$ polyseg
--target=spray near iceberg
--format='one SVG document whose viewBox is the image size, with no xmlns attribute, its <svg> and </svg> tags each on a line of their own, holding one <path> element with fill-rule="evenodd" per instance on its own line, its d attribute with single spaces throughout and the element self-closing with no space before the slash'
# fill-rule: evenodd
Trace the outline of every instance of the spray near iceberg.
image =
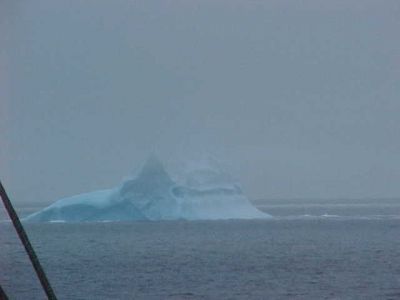
<svg viewBox="0 0 400 300">
<path fill-rule="evenodd" d="M 201 168 L 190 172 L 182 183 L 178 183 L 171 179 L 161 163 L 155 156 L 151 156 L 136 177 L 125 181 L 119 186 L 115 188 L 82 194 L 58 200 L 53 204 L 25 218 L 25 221 L 38 222 L 52 222 L 56 221 L 73 222 L 112 221 L 126 221 L 147 220 L 151 221 L 164 220 L 205 220 L 266 218 L 271 217 L 253 206 L 244 194 L 239 186 L 235 183 L 223 172 L 215 168 Z"/>
</svg>

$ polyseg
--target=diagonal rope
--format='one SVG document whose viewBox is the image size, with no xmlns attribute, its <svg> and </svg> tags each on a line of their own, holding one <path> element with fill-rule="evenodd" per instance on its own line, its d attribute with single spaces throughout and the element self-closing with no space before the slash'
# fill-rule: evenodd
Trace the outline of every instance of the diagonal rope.
<svg viewBox="0 0 400 300">
<path fill-rule="evenodd" d="M 5 292 L 2 288 L 0 284 L 0 300 L 8 300 L 8 298 Z"/>
<path fill-rule="evenodd" d="M 8 213 L 16 231 L 25 249 L 34 268 L 42 286 L 49 300 L 57 300 L 57 299 L 51 286 L 41 265 L 32 246 L 16 212 L 15 211 L 9 198 L 0 180 L 0 195 L 3 201 L 3 203 Z"/>
</svg>

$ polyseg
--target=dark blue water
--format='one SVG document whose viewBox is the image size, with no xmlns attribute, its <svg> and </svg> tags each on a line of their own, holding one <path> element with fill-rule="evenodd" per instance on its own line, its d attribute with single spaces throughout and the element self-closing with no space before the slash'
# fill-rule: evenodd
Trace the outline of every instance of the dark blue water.
<svg viewBox="0 0 400 300">
<path fill-rule="evenodd" d="M 59 298 L 64 299 L 400 299 L 400 204 L 399 200 L 361 201 L 286 201 L 257 201 L 256 205 L 277 217 L 272 220 L 187 222 L 183 221 L 155 222 L 66 224 L 62 223 L 38 224 L 26 224 L 26 228 Z M 10 224 L 2 220 L 0 224 L 0 283 L 12 299 L 45 299 L 24 252 Z M 31 210 L 20 208 L 22 216 Z"/>
</svg>

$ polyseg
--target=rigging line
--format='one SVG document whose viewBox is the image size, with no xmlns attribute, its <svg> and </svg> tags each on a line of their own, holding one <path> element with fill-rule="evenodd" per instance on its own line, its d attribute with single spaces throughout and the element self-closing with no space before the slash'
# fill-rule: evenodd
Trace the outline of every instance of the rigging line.
<svg viewBox="0 0 400 300">
<path fill-rule="evenodd" d="M 8 300 L 8 298 L 5 292 L 2 288 L 0 284 L 0 300 Z"/>
<path fill-rule="evenodd" d="M 46 294 L 49 300 L 57 300 L 57 299 L 53 290 L 42 267 L 34 250 L 22 225 L 17 214 L 14 209 L 10 200 L 0 180 L 0 195 L 3 201 L 3 203 L 11 219 L 15 229 L 27 253 L 35 271 Z"/>
</svg>

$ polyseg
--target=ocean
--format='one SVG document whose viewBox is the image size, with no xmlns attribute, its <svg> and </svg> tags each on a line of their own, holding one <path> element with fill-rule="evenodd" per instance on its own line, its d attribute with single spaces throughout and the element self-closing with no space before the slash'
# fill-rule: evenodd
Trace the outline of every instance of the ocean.
<svg viewBox="0 0 400 300">
<path fill-rule="evenodd" d="M 275 217 L 269 220 L 185 221 L 140 222 L 58 223 L 25 224 L 26 230 L 59 299 L 400 299 L 400 199 L 360 200 L 263 200 L 253 201 L 256 206 Z M 11 299 L 45 299 L 44 294 L 18 238 L 3 209 L 0 218 L 0 284 Z M 22 217 L 38 209 L 21 205 L 17 209 Z"/>
</svg>

